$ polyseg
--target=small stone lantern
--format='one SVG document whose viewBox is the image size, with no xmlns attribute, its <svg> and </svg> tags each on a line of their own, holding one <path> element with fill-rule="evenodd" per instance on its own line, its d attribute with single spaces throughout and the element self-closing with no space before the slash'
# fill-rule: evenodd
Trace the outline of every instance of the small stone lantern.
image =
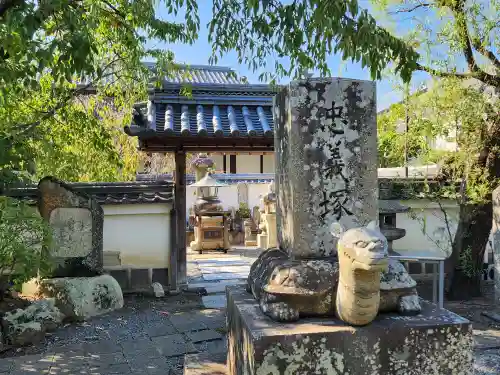
<svg viewBox="0 0 500 375">
<path fill-rule="evenodd" d="M 193 206 L 194 216 L 194 235 L 195 239 L 191 242 L 190 246 L 192 250 L 197 251 L 201 254 L 203 250 L 221 250 L 225 252 L 229 249 L 229 229 L 227 217 L 229 216 L 229 212 L 223 210 L 220 200 L 218 198 L 218 189 L 227 185 L 214 179 L 208 172 L 205 176 L 190 186 L 197 187 L 198 198 Z"/>
<path fill-rule="evenodd" d="M 380 229 L 382 233 L 387 238 L 388 244 L 388 250 L 391 251 L 393 250 L 393 241 L 402 238 L 406 235 L 406 230 L 401 228 L 396 228 L 396 219 L 397 213 L 403 213 L 409 211 L 409 207 L 401 205 L 398 201 L 392 200 L 379 200 L 379 223 Z"/>
</svg>

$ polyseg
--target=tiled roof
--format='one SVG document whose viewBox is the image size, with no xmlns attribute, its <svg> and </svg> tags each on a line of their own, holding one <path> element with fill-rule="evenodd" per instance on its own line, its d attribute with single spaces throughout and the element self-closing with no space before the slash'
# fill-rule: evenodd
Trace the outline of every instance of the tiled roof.
<svg viewBox="0 0 500 375">
<path fill-rule="evenodd" d="M 165 78 L 165 83 L 173 83 L 208 84 L 223 85 L 242 84 L 243 80 L 238 78 L 233 70 L 227 67 L 203 65 L 181 65 L 180 70 L 172 73 L 171 76 Z"/>
<path fill-rule="evenodd" d="M 212 177 L 219 181 L 227 184 L 248 183 L 260 183 L 267 184 L 275 180 L 274 179 L 275 173 L 260 173 L 238 174 L 226 174 L 222 173 L 220 174 L 212 174 Z M 169 173 L 167 174 L 152 174 L 138 173 L 136 176 L 137 181 L 173 181 L 173 175 Z M 190 185 L 196 181 L 196 177 L 192 174 L 186 174 L 186 183 Z"/>
<path fill-rule="evenodd" d="M 162 87 L 151 90 L 148 102 L 137 108 L 133 123 L 124 129 L 128 135 L 139 137 L 139 148 L 146 151 L 173 151 L 181 149 L 201 151 L 205 148 L 246 149 L 272 150 L 274 146 L 273 135 L 274 127 L 272 111 L 272 102 L 276 91 L 268 85 L 244 83 L 236 78 L 232 70 L 228 68 L 208 66 L 193 66 L 185 68 L 190 70 L 191 77 L 186 81 L 180 72 L 173 78 L 166 79 Z M 191 83 L 190 95 L 180 94 L 183 82 Z"/>
<path fill-rule="evenodd" d="M 156 104 L 150 104 L 149 115 L 150 121 L 147 125 L 160 134 L 189 136 L 187 135 L 210 136 L 248 136 L 252 137 L 261 136 L 273 136 L 273 121 L 271 107 L 238 105 L 209 105 L 193 104 L 160 103 Z"/>
<path fill-rule="evenodd" d="M 125 204 L 168 203 L 173 201 L 173 186 L 171 182 L 163 181 L 145 181 L 135 182 L 99 183 L 66 183 L 76 191 L 85 193 L 96 199 L 99 203 L 104 205 Z M 36 186 L 27 186 L 11 189 L 5 192 L 5 195 L 24 200 L 32 204 L 36 204 L 38 200 L 38 191 Z"/>
</svg>

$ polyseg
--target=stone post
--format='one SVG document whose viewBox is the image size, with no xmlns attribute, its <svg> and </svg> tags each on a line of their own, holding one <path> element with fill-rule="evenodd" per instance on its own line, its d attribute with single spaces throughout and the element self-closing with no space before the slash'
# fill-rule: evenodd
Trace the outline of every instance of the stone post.
<svg viewBox="0 0 500 375">
<path fill-rule="evenodd" d="M 312 258 L 333 255 L 336 251 L 336 241 L 330 232 L 330 225 L 336 220 L 348 228 L 365 224 L 378 218 L 376 111 L 374 82 L 334 78 L 295 82 L 282 91 L 275 99 L 275 142 L 278 240 L 280 248 L 287 251 L 291 258 Z"/>
</svg>

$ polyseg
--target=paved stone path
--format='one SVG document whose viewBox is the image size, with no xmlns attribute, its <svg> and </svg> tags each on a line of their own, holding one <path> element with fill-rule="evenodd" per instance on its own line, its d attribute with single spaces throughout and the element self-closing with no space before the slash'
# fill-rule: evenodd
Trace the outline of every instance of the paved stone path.
<svg viewBox="0 0 500 375">
<path fill-rule="evenodd" d="M 227 254 L 216 252 L 207 252 L 203 254 L 199 254 L 195 252 L 188 251 L 188 272 L 189 286 L 192 288 L 203 288 L 207 291 L 208 295 L 202 297 L 202 301 L 205 308 L 225 308 L 226 304 L 225 289 L 226 285 L 235 285 L 245 283 L 249 273 L 251 264 L 256 260 L 261 251 L 256 248 L 250 247 L 244 247 L 232 249 Z"/>
<path fill-rule="evenodd" d="M 203 309 L 198 297 L 188 296 L 171 297 L 156 300 L 128 297 L 124 309 L 77 325 L 69 325 L 58 330 L 41 345 L 26 349 L 21 356 L 0 359 L 0 374 L 18 375 L 25 374 L 92 374 L 96 375 L 119 374 L 148 374 L 179 375 L 183 373 L 183 356 L 188 353 L 226 353 L 225 326 L 225 314 L 223 310 Z"/>
</svg>

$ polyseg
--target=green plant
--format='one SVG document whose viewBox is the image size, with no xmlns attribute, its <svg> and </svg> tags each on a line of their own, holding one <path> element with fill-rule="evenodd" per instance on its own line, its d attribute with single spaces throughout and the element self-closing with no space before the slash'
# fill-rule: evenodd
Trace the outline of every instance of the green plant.
<svg viewBox="0 0 500 375">
<path fill-rule="evenodd" d="M 236 213 L 242 219 L 246 219 L 251 217 L 251 213 L 249 208 L 247 204 L 245 203 L 240 203 L 239 206 L 239 208 Z"/>
<path fill-rule="evenodd" d="M 52 239 L 50 227 L 40 216 L 35 208 L 29 206 L 27 203 L 6 197 L 0 197 L 0 272 L 3 282 L 0 288 L 14 285 L 18 285 L 38 275 L 43 276 L 49 271 L 51 267 L 48 250 Z"/>
</svg>

